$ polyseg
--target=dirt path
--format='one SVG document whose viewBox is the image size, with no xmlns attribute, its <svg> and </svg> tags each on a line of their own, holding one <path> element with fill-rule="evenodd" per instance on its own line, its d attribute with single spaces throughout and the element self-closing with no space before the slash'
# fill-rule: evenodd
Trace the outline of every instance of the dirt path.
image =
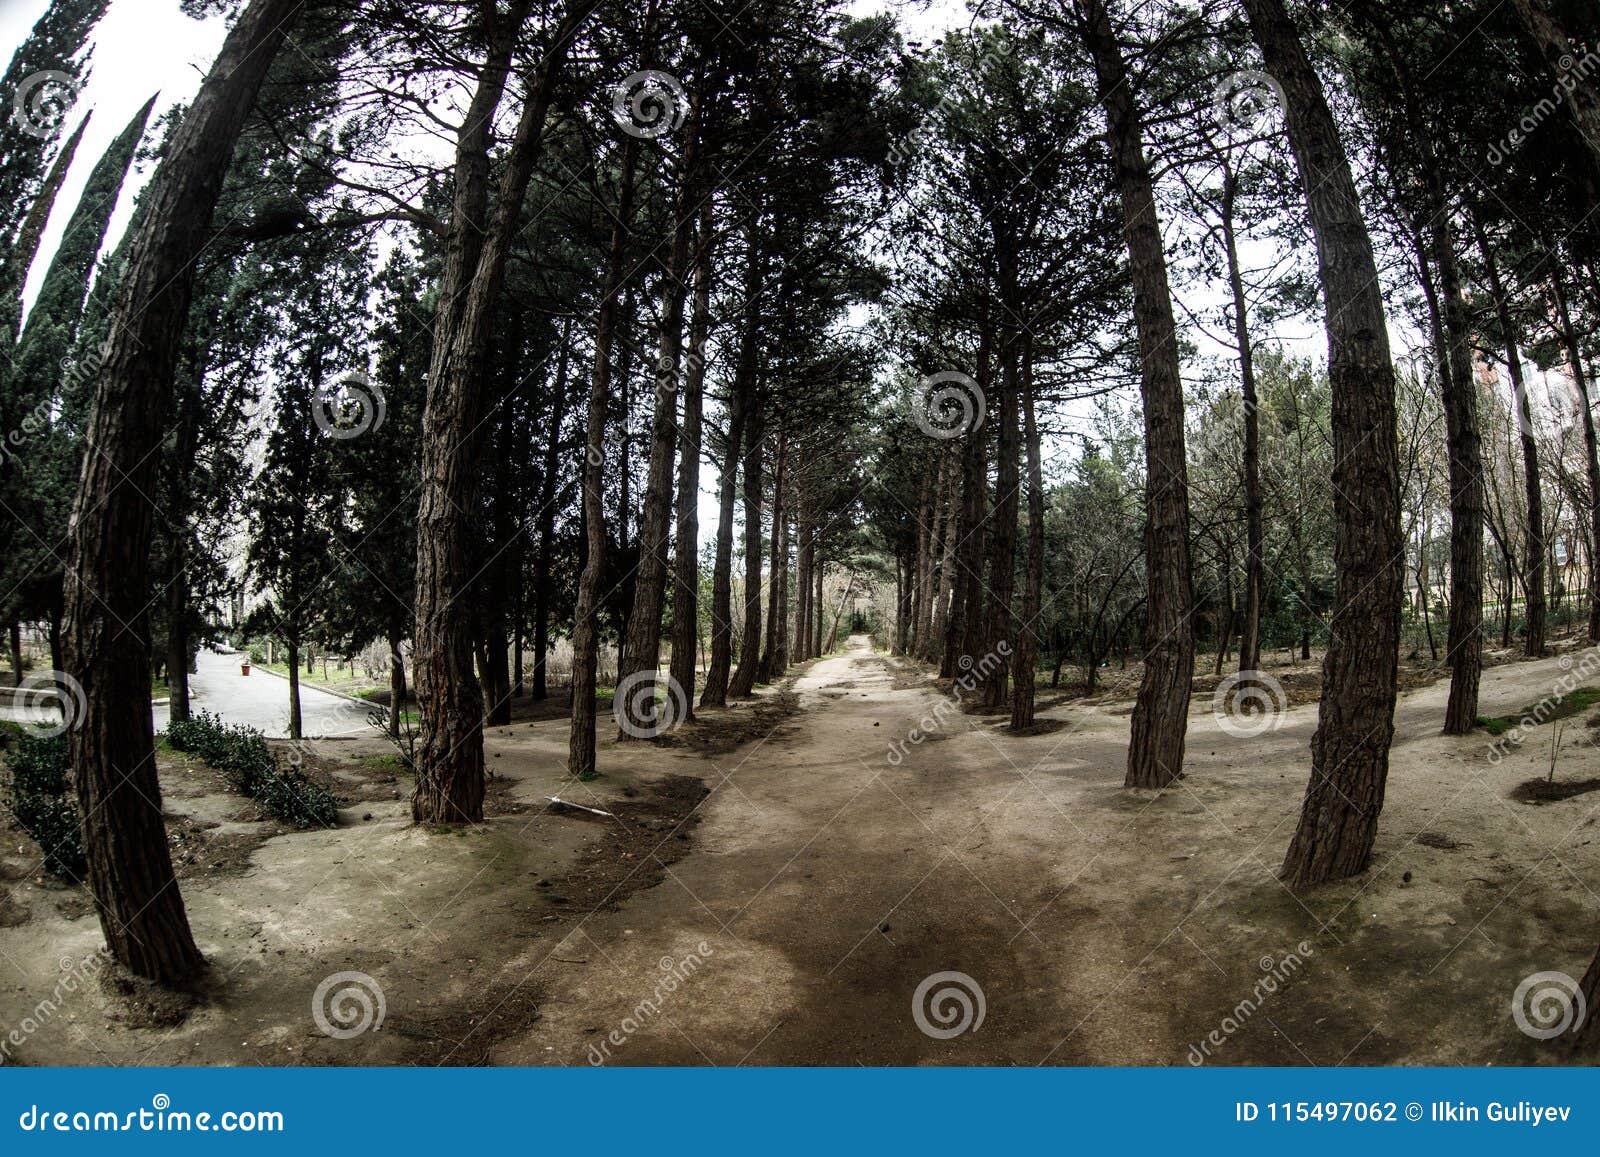
<svg viewBox="0 0 1600 1157">
<path fill-rule="evenodd" d="M 1502 798 L 1540 742 L 1492 767 L 1481 736 L 1449 741 L 1436 735 L 1443 684 L 1402 700 L 1392 790 L 1375 872 L 1299 901 L 1278 884 L 1275 871 L 1298 810 L 1315 707 L 1293 709 L 1282 729 L 1251 739 L 1225 734 L 1203 700 L 1192 715 L 1189 778 L 1162 796 L 1122 791 L 1126 709 L 1057 710 L 1070 724 L 1055 734 L 1012 739 L 981 718 L 947 715 L 937 737 L 887 753 L 942 701 L 926 686 L 898 690 L 889 665 L 854 640 L 850 654 L 817 663 L 796 685 L 807 712 L 790 736 L 743 751 L 714 779 L 696 852 L 620 912 L 598 915 L 569 935 L 561 954 L 584 961 L 552 976 L 539 1028 L 496 1049 L 495 1060 L 516 1063 L 1183 1063 L 1214 1028 L 1225 1030 L 1208 1055 L 1221 1063 L 1534 1060 L 1538 1055 L 1511 1025 L 1508 1000 L 1521 976 L 1550 967 L 1582 971 L 1600 926 L 1594 795 L 1551 808 L 1522 808 Z M 963 972 L 985 1000 L 982 1027 L 940 1040 L 919 1029 L 912 997 L 928 976 Z M 1553 661 L 1500 668 L 1486 679 L 1485 708 L 1508 711 L 1542 695 L 1562 669 Z M 1586 730 L 1563 761 L 1575 777 L 1597 760 Z M 1262 994 L 1257 983 L 1270 975 L 1283 990 Z"/>
<path fill-rule="evenodd" d="M 1012 1064 L 1533 1063 L 1559 1058 L 1515 1029 L 1509 1002 L 1521 978 L 1547 969 L 1581 974 L 1600 934 L 1600 791 L 1539 807 L 1511 802 L 1513 788 L 1548 769 L 1551 726 L 1491 761 L 1488 736 L 1440 737 L 1444 682 L 1403 695 L 1374 869 L 1297 899 L 1275 877 L 1304 790 L 1315 705 L 1290 708 L 1278 728 L 1250 738 L 1228 732 L 1199 693 L 1191 715 L 1186 779 L 1161 794 L 1123 791 L 1128 704 L 1060 704 L 1043 713 L 1059 730 L 1013 738 L 995 720 L 959 714 L 922 669 L 883 658 L 854 639 L 849 652 L 805 667 L 792 688 L 801 712 L 780 722 L 779 695 L 712 713 L 662 746 L 601 739 L 601 780 L 575 785 L 562 775 L 566 720 L 519 723 L 486 735 L 495 815 L 473 831 L 437 834 L 409 824 L 403 781 L 369 781 L 334 831 L 263 833 L 234 868 L 184 877 L 185 900 L 214 976 L 204 1002 L 181 1024 L 138 1017 L 101 991 L 72 996 L 28 1037 L 22 1063 Z M 18 845 L 0 854 L 0 1028 L 19 1024 L 58 978 L 57 965 L 94 950 L 99 931 L 79 892 L 37 878 Z M 312 1021 L 313 994 L 327 977 L 361 972 L 387 1002 L 383 1031 L 332 1039 Z M 1567 670 L 1556 658 L 1486 671 L 1483 712 L 1508 713 L 1546 695 Z M 234 801 L 180 768 L 162 768 L 169 810 L 244 835 Z M 1575 718 L 1566 724 L 1557 775 L 1574 781 L 1600 776 L 1594 730 Z M 615 812 L 613 819 L 549 807 L 550 795 Z M 933 996 L 913 1010 L 918 986 L 942 972 Z"/>
</svg>

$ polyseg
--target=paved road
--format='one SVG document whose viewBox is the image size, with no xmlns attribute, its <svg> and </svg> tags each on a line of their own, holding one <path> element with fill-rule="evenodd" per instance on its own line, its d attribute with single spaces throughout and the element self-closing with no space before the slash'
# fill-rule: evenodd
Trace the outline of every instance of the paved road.
<svg viewBox="0 0 1600 1157">
<path fill-rule="evenodd" d="M 281 738 L 287 736 L 289 707 L 287 680 L 254 667 L 248 678 L 240 673 L 240 655 L 223 655 L 203 650 L 197 657 L 196 671 L 190 676 L 191 703 L 194 711 L 207 710 L 229 723 L 240 723 L 255 727 L 269 737 Z M 371 707 L 300 683 L 303 732 L 308 739 L 376 733 L 366 719 Z M 154 707 L 155 728 L 162 730 L 168 721 L 166 705 Z"/>
</svg>

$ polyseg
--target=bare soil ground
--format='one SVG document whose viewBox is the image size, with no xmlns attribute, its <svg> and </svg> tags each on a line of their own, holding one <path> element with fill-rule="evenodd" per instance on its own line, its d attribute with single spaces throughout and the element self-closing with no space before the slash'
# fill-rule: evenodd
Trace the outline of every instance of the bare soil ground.
<svg viewBox="0 0 1600 1157">
<path fill-rule="evenodd" d="M 315 767 L 349 802 L 335 831 L 292 832 L 257 817 L 201 768 L 163 757 L 162 776 L 185 896 L 212 974 L 186 1017 L 143 1017 L 116 984 L 91 984 L 38 1015 L 67 961 L 94 951 L 100 931 L 82 893 L 39 875 L 35 846 L 11 826 L 0 833 L 0 1033 L 35 1022 L 10 1061 L 29 1064 L 740 1064 L 1180 1064 L 1215 1029 L 1210 1064 L 1591 1063 L 1525 1037 L 1512 1022 L 1511 996 L 1524 976 L 1549 969 L 1581 975 L 1600 937 L 1600 791 L 1518 802 L 1519 785 L 1548 776 L 1553 727 L 1534 728 L 1520 745 L 1438 734 L 1446 685 L 1417 678 L 1403 694 L 1375 865 L 1362 877 L 1296 897 L 1275 876 L 1304 792 L 1315 706 L 1292 693 L 1280 726 L 1250 738 L 1228 733 L 1213 714 L 1209 682 L 1197 678 L 1186 778 L 1161 794 L 1123 791 L 1128 685 L 1088 703 L 1042 690 L 1041 733 L 1012 737 L 993 719 L 939 709 L 943 693 L 922 667 L 872 654 L 860 640 L 849 653 L 808 664 L 788 686 L 681 727 L 661 744 L 602 742 L 599 781 L 578 785 L 564 778 L 565 720 L 520 721 L 487 735 L 494 814 L 478 829 L 430 831 L 408 823 L 407 783 L 375 743 L 322 744 Z M 384 994 L 382 1030 L 330 1038 L 311 1015 L 318 984 L 343 971 L 367 974 Z M 919 1029 L 912 995 L 931 974 L 961 971 L 984 998 L 982 1026 L 942 1040 Z M 1572 660 L 1508 661 L 1484 672 L 1483 713 L 1510 713 L 1549 694 Z M 1600 777 L 1594 729 L 1567 721 L 1555 779 L 1576 784 Z M 1292 951 L 1301 963 L 1249 1011 L 1239 1007 Z M 551 796 L 612 813 L 604 816 L 549 804 Z"/>
</svg>

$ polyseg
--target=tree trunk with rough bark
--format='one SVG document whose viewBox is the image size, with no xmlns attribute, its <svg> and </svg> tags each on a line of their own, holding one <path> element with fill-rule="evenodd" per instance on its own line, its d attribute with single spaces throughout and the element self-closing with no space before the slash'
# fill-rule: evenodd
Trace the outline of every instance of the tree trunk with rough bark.
<svg viewBox="0 0 1600 1157">
<path fill-rule="evenodd" d="M 1134 709 L 1125 787 L 1165 787 L 1182 773 L 1194 656 L 1187 469 L 1184 436 L 1184 406 L 1176 328 L 1150 169 L 1144 150 L 1142 114 L 1104 0 L 1079 0 L 1086 42 L 1093 56 L 1107 122 L 1123 213 L 1139 339 L 1146 450 L 1146 512 L 1147 600 L 1144 641 L 1144 671 Z"/>
<path fill-rule="evenodd" d="M 480 432 L 489 337 L 526 188 L 541 146 L 552 81 L 571 37 L 558 39 L 527 95 L 502 172 L 493 217 L 489 219 L 492 122 L 506 87 L 512 51 L 530 4 L 524 0 L 488 28 L 489 51 L 457 140 L 451 220 L 435 316 L 435 333 L 422 426 L 421 494 L 418 515 L 414 654 L 416 695 L 422 721 L 411 814 L 418 823 L 474 823 L 482 821 L 484 699 L 474 667 L 474 611 L 469 593 L 477 565 L 470 512 L 476 509 L 482 440 Z"/>
<path fill-rule="evenodd" d="M 1285 858 L 1284 874 L 1291 886 L 1305 886 L 1356 874 L 1368 866 L 1384 797 L 1396 697 L 1397 654 L 1403 581 L 1394 380 L 1380 281 L 1349 163 L 1320 83 L 1281 0 L 1244 0 L 1266 66 L 1282 87 L 1290 138 L 1307 196 L 1310 219 L 1316 238 L 1328 333 L 1333 425 L 1336 583 L 1318 724 L 1312 743 L 1312 771 L 1298 825 Z"/>
<path fill-rule="evenodd" d="M 683 396 L 683 411 L 678 450 L 679 454 L 675 537 L 672 652 L 668 677 L 682 690 L 683 722 L 693 718 L 699 609 L 698 502 L 706 356 L 705 349 L 709 334 L 714 233 L 713 202 L 707 197 L 700 215 L 694 254 L 694 297 L 690 328 L 690 344 Z"/>
<path fill-rule="evenodd" d="M 569 316 L 563 324 L 560 357 L 555 379 L 550 425 L 543 459 L 538 513 L 539 547 L 535 560 L 533 644 L 534 654 L 532 697 L 538 701 L 548 698 L 548 677 L 547 666 L 553 578 L 553 561 L 561 430 L 568 406 L 568 378 L 571 359 L 571 340 L 572 320 Z"/>
<path fill-rule="evenodd" d="M 606 544 L 604 500 L 605 454 L 605 425 L 610 396 L 611 375 L 610 359 L 615 337 L 617 298 L 622 282 L 631 221 L 639 141 L 630 134 L 621 153 L 618 202 L 595 331 L 595 345 L 586 416 L 585 454 L 582 475 L 582 498 L 586 540 L 586 557 L 579 577 L 574 614 L 568 773 L 578 779 L 590 779 L 596 774 L 596 717 L 595 704 L 598 658 L 599 594 Z"/>
<path fill-rule="evenodd" d="M 1544 537 L 1542 483 L 1539 472 L 1539 454 L 1533 426 L 1532 413 L 1508 299 L 1495 257 L 1478 217 L 1474 213 L 1473 222 L 1476 240 L 1506 346 L 1507 369 L 1513 390 L 1523 464 L 1526 529 L 1525 548 L 1528 558 L 1524 584 L 1525 602 L 1525 655 L 1539 658 L 1545 651 L 1547 607 L 1546 548 Z"/>
<path fill-rule="evenodd" d="M 761 592 L 763 483 L 762 466 L 763 416 L 758 384 L 752 383 L 746 422 L 746 441 L 743 467 L 744 551 L 745 584 L 743 630 L 738 664 L 731 678 L 728 693 L 736 698 L 750 695 L 756 682 L 762 641 Z"/>
<path fill-rule="evenodd" d="M 739 350 L 728 406 L 728 430 L 719 481 L 719 516 L 713 568 L 710 652 L 704 689 L 700 702 L 701 707 L 726 706 L 732 663 L 732 565 L 734 526 L 738 493 L 737 476 L 756 386 L 759 353 L 757 330 L 763 256 L 760 247 L 756 213 L 752 211 L 746 221 L 747 250 Z"/>
<path fill-rule="evenodd" d="M 210 238 L 213 212 L 244 120 L 300 9 L 299 0 L 254 0 L 238 18 L 175 134 L 146 194 L 146 209 L 132 242 L 84 434 L 83 464 L 73 505 L 70 555 L 65 576 L 63 662 L 84 693 L 84 711 L 71 724 L 69 744 L 88 862 L 87 881 L 111 954 L 133 972 L 167 985 L 185 982 L 204 966 L 174 878 L 160 801 L 150 709 L 151 664 L 147 614 L 154 511 L 147 495 L 155 493 L 158 445 L 169 408 L 181 336 L 191 301 L 196 261 Z"/>
<path fill-rule="evenodd" d="M 1242 459 L 1246 546 L 1244 577 L 1244 603 L 1239 643 L 1239 672 L 1249 684 L 1260 667 L 1260 623 L 1264 591 L 1264 523 L 1259 450 L 1259 408 L 1253 360 L 1253 342 L 1249 322 L 1249 304 L 1238 252 L 1235 219 L 1237 178 L 1230 168 L 1225 175 L 1222 197 L 1222 224 L 1233 307 L 1233 332 L 1239 357 L 1243 412 L 1243 446 Z"/>
<path fill-rule="evenodd" d="M 1033 397 L 1031 346 L 1025 342 L 1021 380 L 1021 396 L 1028 490 L 1028 554 L 1022 608 L 1022 622 L 1018 631 L 1012 667 L 1013 684 L 1011 726 L 1012 730 L 1022 730 L 1034 724 L 1038 618 L 1041 614 L 1044 559 L 1044 493 L 1040 444 Z"/>
<path fill-rule="evenodd" d="M 1597 438 L 1589 385 L 1577 332 L 1573 324 L 1565 286 L 1561 275 L 1559 254 L 1551 251 L 1551 285 L 1562 340 L 1579 398 L 1585 449 L 1586 472 L 1590 494 L 1590 541 L 1588 638 L 1592 642 L 1600 642 L 1600 443 Z"/>
<path fill-rule="evenodd" d="M 654 698 L 655 678 L 659 663 L 666 581 L 669 571 L 668 545 L 673 493 L 673 467 L 680 436 L 677 424 L 683 357 L 685 303 L 688 297 L 691 246 L 696 234 L 697 215 L 693 210 L 699 119 L 695 119 L 683 153 L 674 210 L 675 225 L 663 270 L 663 294 L 645 494 L 640 516 L 637 563 L 627 633 L 619 650 L 618 681 L 638 676 L 648 678 L 650 692 L 627 695 L 625 710 L 639 709 L 640 716 L 621 729 L 619 739 L 651 737 L 655 732 Z"/>
</svg>

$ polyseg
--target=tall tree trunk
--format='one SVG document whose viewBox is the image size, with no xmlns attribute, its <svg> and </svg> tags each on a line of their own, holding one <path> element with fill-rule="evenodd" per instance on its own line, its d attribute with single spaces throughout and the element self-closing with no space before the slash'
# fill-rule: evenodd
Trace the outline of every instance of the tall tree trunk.
<svg viewBox="0 0 1600 1157">
<path fill-rule="evenodd" d="M 1600 493 L 1600 444 L 1597 440 L 1588 379 L 1577 334 L 1572 321 L 1566 290 L 1560 270 L 1560 257 L 1552 250 L 1550 255 L 1552 271 L 1551 284 L 1561 336 L 1579 396 L 1585 447 L 1586 472 L 1589 487 L 1590 515 L 1589 615 L 1588 635 L 1590 642 L 1600 642 L 1600 561 Z"/>
<path fill-rule="evenodd" d="M 1022 606 L 1022 623 L 1018 632 L 1012 667 L 1013 686 L 1011 728 L 1019 731 L 1034 724 L 1038 619 L 1041 613 L 1044 558 L 1044 498 L 1040 444 L 1033 397 L 1031 342 L 1024 342 L 1021 381 L 1021 398 L 1028 487 L 1028 555 Z"/>
<path fill-rule="evenodd" d="M 997 658 L 1012 647 L 1012 601 L 1015 588 L 1016 551 L 1019 507 L 1019 444 L 1018 418 L 1020 339 L 1015 330 L 1003 330 L 999 430 L 997 442 L 997 463 L 992 544 L 988 553 L 991 563 L 989 590 L 991 601 L 985 654 Z M 985 707 L 990 711 L 1000 711 L 1008 705 L 1010 664 L 995 661 L 985 689 Z"/>
<path fill-rule="evenodd" d="M 1525 601 L 1525 654 L 1530 657 L 1541 657 L 1545 651 L 1547 607 L 1546 548 L 1544 537 L 1542 485 L 1530 401 L 1523 372 L 1510 305 L 1497 263 L 1478 216 L 1474 212 L 1473 221 L 1476 240 L 1505 342 L 1508 373 L 1512 385 L 1523 464 L 1526 526 L 1526 549 L 1528 564 L 1524 585 Z"/>
<path fill-rule="evenodd" d="M 411 814 L 418 823 L 481 823 L 484 792 L 483 695 L 474 671 L 471 587 L 476 567 L 471 512 L 477 509 L 486 361 L 510 248 L 518 232 L 525 192 L 543 145 L 545 121 L 556 77 L 575 33 L 591 12 L 569 6 L 529 84 L 510 148 L 501 164 L 493 214 L 482 229 L 489 202 L 489 151 L 493 117 L 506 83 L 511 53 L 530 4 L 519 0 L 508 14 L 497 17 L 489 39 L 492 47 L 458 138 L 450 236 L 447 241 L 424 414 L 414 640 L 415 688 L 422 721 Z"/>
<path fill-rule="evenodd" d="M 650 695 L 632 694 L 626 697 L 627 710 L 643 705 L 649 717 L 629 720 L 630 726 L 621 729 L 619 738 L 648 737 L 654 733 L 654 686 L 660 659 L 661 624 L 668 567 L 668 533 L 672 510 L 674 457 L 680 440 L 677 419 L 682 369 L 684 311 L 689 287 L 688 271 L 697 218 L 693 207 L 697 181 L 695 173 L 699 118 L 694 120 L 681 161 L 674 215 L 676 222 L 663 271 L 663 298 L 645 493 L 640 518 L 639 549 L 628 628 L 619 650 L 618 681 L 648 672 Z"/>
<path fill-rule="evenodd" d="M 1259 455 L 1259 409 L 1253 359 L 1253 343 L 1249 322 L 1249 304 L 1237 247 L 1235 227 L 1237 179 L 1230 166 L 1224 177 L 1222 223 L 1233 306 L 1233 332 L 1239 357 L 1243 410 L 1243 447 L 1242 458 L 1246 544 L 1244 580 L 1244 604 L 1239 643 L 1239 671 L 1249 684 L 1260 667 L 1260 622 L 1264 592 L 1264 524 Z"/>
<path fill-rule="evenodd" d="M 388 729 L 391 737 L 398 738 L 402 733 L 401 720 L 407 695 L 405 670 L 402 648 L 403 628 L 398 625 L 391 625 L 386 636 L 390 659 L 390 691 Z"/>
<path fill-rule="evenodd" d="M 1131 722 L 1132 730 L 1125 786 L 1159 789 L 1182 773 L 1194 653 L 1183 393 L 1176 330 L 1151 174 L 1143 146 L 1143 122 L 1105 0 L 1078 0 L 1105 107 L 1128 248 L 1141 356 L 1141 383 L 1146 441 L 1146 510 L 1147 600 L 1144 643 L 1144 671 Z"/>
<path fill-rule="evenodd" d="M 603 570 L 606 541 L 604 502 L 605 454 L 605 425 L 610 392 L 610 357 L 615 338 L 617 299 L 622 283 L 632 214 L 638 139 L 630 134 L 622 147 L 618 204 L 595 331 L 595 346 L 586 416 L 585 455 L 582 474 L 582 497 L 587 553 L 579 579 L 574 614 L 568 773 L 579 779 L 591 779 L 596 773 L 596 728 L 595 705 L 598 657 L 599 589 Z"/>
<path fill-rule="evenodd" d="M 779 662 L 784 628 L 782 617 L 782 578 L 786 569 L 786 527 L 788 514 L 785 490 L 788 445 L 786 432 L 780 429 L 775 452 L 768 591 L 768 603 L 764 646 L 757 670 L 756 682 L 769 683 L 783 672 L 774 666 Z"/>
<path fill-rule="evenodd" d="M 742 329 L 734 378 L 729 398 L 727 435 L 719 482 L 719 516 L 713 570 L 710 655 L 700 706 L 726 706 L 732 663 L 732 554 L 737 495 L 737 475 L 755 390 L 759 355 L 758 340 L 758 300 L 761 291 L 762 261 L 756 213 L 752 210 L 746 221 L 747 252 L 744 285 Z"/>
<path fill-rule="evenodd" d="M 572 319 L 570 315 L 563 323 L 560 354 L 553 392 L 551 421 L 543 459 L 538 513 L 539 547 L 535 562 L 534 589 L 534 659 L 532 697 L 538 701 L 548 698 L 548 680 L 549 622 L 551 613 L 553 557 L 561 430 L 568 406 L 568 377 L 571 360 L 571 340 Z"/>
<path fill-rule="evenodd" d="M 1447 645 L 1452 674 L 1443 730 L 1445 734 L 1467 734 L 1476 724 L 1482 664 L 1483 543 L 1484 527 L 1481 445 L 1478 423 L 1477 389 L 1472 367 L 1473 325 L 1463 293 L 1448 211 L 1441 206 L 1433 219 L 1434 248 L 1450 354 L 1444 407 L 1446 419 L 1451 516 L 1451 598 Z"/>
<path fill-rule="evenodd" d="M 962 450 L 961 511 L 954 573 L 958 575 L 946 635 L 945 649 L 940 671 L 941 677 L 955 679 L 970 668 L 981 645 L 979 639 L 981 627 L 983 536 L 988 432 L 985 426 L 979 426 L 965 433 Z M 991 373 L 992 360 L 989 331 L 986 324 L 981 332 L 976 375 L 981 395 L 987 395 L 992 386 Z"/>
<path fill-rule="evenodd" d="M 679 454 L 674 566 L 674 617 L 669 677 L 681 688 L 684 720 L 693 719 L 699 612 L 698 504 L 701 444 L 703 439 L 703 405 L 707 341 L 709 337 L 714 230 L 713 201 L 708 195 L 701 210 L 694 254 L 694 297 L 690 328 L 690 345 L 683 397 L 683 411 L 678 450 Z"/>
<path fill-rule="evenodd" d="M 730 682 L 729 694 L 738 698 L 750 695 L 756 682 L 761 650 L 761 576 L 763 485 L 762 471 L 763 413 L 757 385 L 752 383 L 746 422 L 746 439 L 743 472 L 745 603 L 739 660 Z"/>
<path fill-rule="evenodd" d="M 147 210 L 133 239 L 84 434 L 83 464 L 73 505 L 70 554 L 64 583 L 65 667 L 83 689 L 86 707 L 68 735 L 88 861 L 88 884 L 111 955 L 133 972 L 168 985 L 186 981 L 203 966 L 174 876 L 161 811 L 150 708 L 150 644 L 147 627 L 153 509 L 159 442 L 169 408 L 178 350 L 192 295 L 196 261 L 210 238 L 212 216 L 240 130 L 273 61 L 303 6 L 300 0 L 254 0 L 239 16 L 180 125 L 146 193 Z"/>
<path fill-rule="evenodd" d="M 13 685 L 20 687 L 25 679 L 24 663 L 22 649 L 21 622 L 13 619 L 8 628 L 10 656 L 13 678 Z"/>
<path fill-rule="evenodd" d="M 1296 887 L 1356 874 L 1368 866 L 1384 796 L 1396 696 L 1397 653 L 1403 581 L 1393 369 L 1380 283 L 1349 163 L 1322 88 L 1281 0 L 1245 0 L 1245 6 L 1268 69 L 1283 88 L 1289 134 L 1307 195 L 1310 219 L 1316 237 L 1328 332 L 1333 424 L 1336 587 L 1318 723 L 1312 742 L 1312 770 L 1298 826 L 1285 858 L 1284 875 Z"/>
<path fill-rule="evenodd" d="M 945 485 L 945 510 L 943 522 L 939 568 L 940 582 L 938 598 L 928 636 L 928 640 L 921 657 L 928 662 L 939 662 L 942 653 L 956 587 L 956 568 L 955 563 L 960 515 L 961 475 L 958 469 L 960 458 L 947 452 L 946 459 L 948 479 Z"/>
<path fill-rule="evenodd" d="M 290 738 L 297 740 L 303 738 L 303 725 L 299 685 L 300 679 L 299 661 L 300 649 L 298 641 L 290 640 L 286 642 L 287 652 L 287 674 L 289 705 L 288 733 Z"/>
</svg>

